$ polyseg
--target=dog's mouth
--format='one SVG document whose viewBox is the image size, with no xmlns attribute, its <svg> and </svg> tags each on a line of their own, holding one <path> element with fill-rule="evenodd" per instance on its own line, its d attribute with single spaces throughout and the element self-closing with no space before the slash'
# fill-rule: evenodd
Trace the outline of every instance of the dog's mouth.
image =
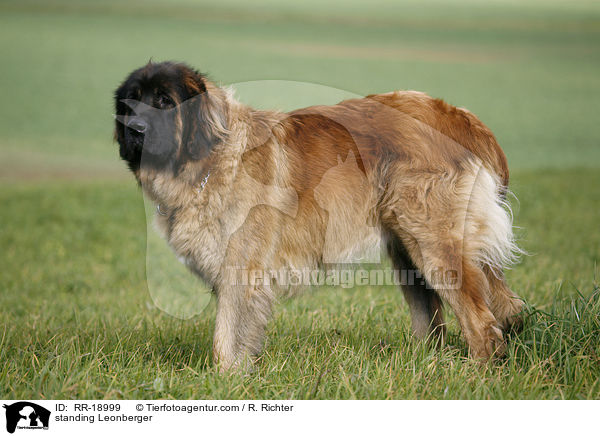
<svg viewBox="0 0 600 436">
<path fill-rule="evenodd" d="M 126 126 L 125 131 L 125 140 L 128 145 L 133 148 L 141 152 L 144 144 L 145 134 L 136 131 Z"/>
<path fill-rule="evenodd" d="M 172 155 L 175 147 L 173 139 L 168 133 L 164 133 L 148 128 L 143 133 L 128 126 L 125 130 L 125 140 L 129 147 L 130 147 L 141 155 L 141 164 L 147 163 L 151 164 L 164 163 L 168 161 Z"/>
</svg>

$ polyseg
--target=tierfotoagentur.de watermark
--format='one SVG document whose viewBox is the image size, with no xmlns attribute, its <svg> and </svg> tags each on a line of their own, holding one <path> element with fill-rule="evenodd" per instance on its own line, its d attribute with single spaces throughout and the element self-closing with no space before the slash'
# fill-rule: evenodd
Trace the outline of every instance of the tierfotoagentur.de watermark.
<svg viewBox="0 0 600 436">
<path fill-rule="evenodd" d="M 428 282 L 420 271 L 416 269 L 401 269 L 374 267 L 369 269 L 363 266 L 345 267 L 337 267 L 315 269 L 305 268 L 299 269 L 291 268 L 269 269 L 249 269 L 238 267 L 229 267 L 232 283 L 229 285 L 254 286 L 271 286 L 275 285 L 281 288 L 328 286 L 339 286 L 343 288 L 351 288 L 355 286 L 402 286 L 423 285 L 429 289 L 434 289 L 436 283 L 444 283 L 447 288 L 456 288 L 460 286 L 460 275 L 458 271 L 438 269 L 431 273 L 433 283 Z"/>
</svg>

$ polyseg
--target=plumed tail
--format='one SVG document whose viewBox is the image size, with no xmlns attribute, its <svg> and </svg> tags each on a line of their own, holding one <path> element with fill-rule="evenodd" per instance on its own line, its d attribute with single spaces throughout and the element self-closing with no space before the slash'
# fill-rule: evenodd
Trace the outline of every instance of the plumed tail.
<svg viewBox="0 0 600 436">
<path fill-rule="evenodd" d="M 469 247 L 475 260 L 482 266 L 488 266 L 498 276 L 504 269 L 516 264 L 526 252 L 517 245 L 513 230 L 513 214 L 509 199 L 517 197 L 505 187 L 499 177 L 479 165 L 473 184 L 467 212 L 465 231 L 470 242 Z"/>
</svg>

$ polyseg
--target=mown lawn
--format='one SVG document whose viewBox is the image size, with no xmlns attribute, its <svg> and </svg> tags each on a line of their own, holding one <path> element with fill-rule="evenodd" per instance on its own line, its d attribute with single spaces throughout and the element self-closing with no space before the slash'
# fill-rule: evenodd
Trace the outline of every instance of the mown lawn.
<svg viewBox="0 0 600 436">
<path fill-rule="evenodd" d="M 562 398 L 600 398 L 600 206 L 600 129 L 596 126 L 600 91 L 600 9 L 595 2 L 517 3 L 498 1 L 479 6 L 467 0 L 456 3 L 441 0 L 435 9 L 412 3 L 349 1 L 344 8 L 316 1 L 281 4 L 263 0 L 252 8 L 237 0 L 199 5 L 192 2 L 38 1 L 0 2 L 0 48 L 3 60 L 0 87 L 6 103 L 0 109 L 0 398 L 448 398 L 539 399 Z M 122 167 L 111 139 L 112 120 L 111 93 L 128 71 L 151 58 L 187 60 L 224 84 L 260 80 L 286 80 L 278 83 L 240 84 L 241 97 L 256 104 L 288 109 L 300 104 L 321 103 L 344 94 L 365 94 L 398 88 L 422 90 L 473 110 L 493 129 L 509 157 L 512 173 L 511 186 L 520 201 L 514 204 L 521 245 L 531 254 L 507 274 L 510 285 L 529 303 L 523 332 L 510 338 L 507 358 L 484 367 L 466 358 L 465 344 L 451 315 L 449 344 L 438 352 L 410 339 L 408 310 L 399 291 L 390 287 L 320 288 L 278 305 L 263 355 L 254 374 L 247 376 L 219 376 L 211 367 L 210 351 L 215 304 L 190 320 L 179 320 L 156 308 L 147 287 L 145 269 L 146 225 L 140 191 Z M 289 81 L 313 83 L 297 87 Z"/>
</svg>

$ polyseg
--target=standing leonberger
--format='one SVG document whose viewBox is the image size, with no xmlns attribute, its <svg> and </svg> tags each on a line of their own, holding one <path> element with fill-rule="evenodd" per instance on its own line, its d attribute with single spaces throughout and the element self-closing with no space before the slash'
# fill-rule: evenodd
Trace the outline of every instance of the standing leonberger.
<svg viewBox="0 0 600 436">
<path fill-rule="evenodd" d="M 181 63 L 150 63 L 132 72 L 115 93 L 117 119 L 115 136 L 121 153 L 146 195 L 157 204 L 156 224 L 180 260 L 212 286 L 218 302 L 213 348 L 214 360 L 222 370 L 246 368 L 260 351 L 274 300 L 294 287 L 269 280 L 239 280 L 240 273 L 306 268 L 315 270 L 325 265 L 360 261 L 360 254 L 382 244 L 398 269 L 417 269 L 426 280 L 406 283 L 402 289 L 411 311 L 413 331 L 416 337 L 444 339 L 443 300 L 454 310 L 473 358 L 486 360 L 503 350 L 503 332 L 519 321 L 523 302 L 507 287 L 502 270 L 519 253 L 513 239 L 511 215 L 504 202 L 509 179 L 506 158 L 490 130 L 474 114 L 418 92 L 398 91 L 345 101 L 333 106 L 316 106 L 285 113 L 253 109 L 235 100 L 230 91 L 216 86 L 195 70 Z"/>
</svg>

